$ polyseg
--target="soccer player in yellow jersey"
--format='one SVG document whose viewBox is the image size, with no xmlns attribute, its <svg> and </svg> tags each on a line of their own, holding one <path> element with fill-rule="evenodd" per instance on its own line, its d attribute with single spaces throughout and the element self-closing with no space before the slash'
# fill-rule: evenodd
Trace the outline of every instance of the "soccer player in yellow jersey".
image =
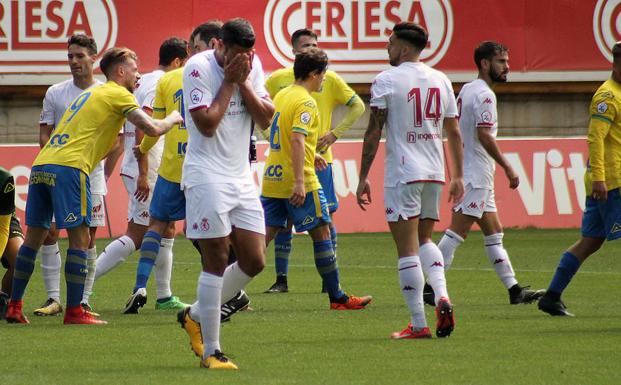
<svg viewBox="0 0 621 385">
<path fill-rule="evenodd" d="M 298 232 L 308 231 L 313 241 L 315 262 L 329 296 L 331 310 L 350 310 L 361 309 L 371 302 L 372 297 L 368 296 L 360 297 L 348 296 L 340 289 L 339 274 L 329 229 L 330 218 L 324 193 L 315 171 L 315 154 L 319 131 L 319 111 L 315 100 L 309 93 L 320 90 L 325 76 L 328 60 L 326 53 L 317 48 L 310 48 L 297 54 L 293 68 L 295 79 L 294 83 L 277 94 L 274 100 L 275 111 L 269 133 L 270 149 L 263 178 L 261 199 L 265 213 L 267 245 L 271 241 L 279 230 L 286 227 L 288 220 L 292 222 Z"/>
<path fill-rule="evenodd" d="M 334 188 L 332 164 L 333 160 L 331 146 L 365 111 L 364 103 L 339 75 L 332 71 L 326 71 L 322 89 L 310 93 L 317 103 L 320 120 L 318 127 L 318 151 L 316 172 L 322 187 L 327 203 L 330 216 L 338 209 L 338 202 Z M 266 292 L 271 293 L 284 292 L 288 291 L 287 277 L 289 256 L 291 252 L 291 223 L 277 234 L 275 240 L 276 281 Z M 281 90 L 294 83 L 294 73 L 293 68 L 284 68 L 274 72 L 266 81 L 266 88 L 272 98 Z M 292 35 L 291 41 L 294 55 L 309 47 L 318 47 L 317 35 L 311 30 L 305 28 L 295 31 Z M 339 105 L 347 105 L 347 114 L 335 128 L 331 129 L 332 112 Z M 336 254 L 337 240 L 337 232 L 332 220 L 329 225 L 332 243 Z M 266 129 L 264 136 L 269 139 L 269 133 Z"/>
<path fill-rule="evenodd" d="M 553 316 L 574 316 L 567 309 L 560 297 L 584 261 L 601 247 L 605 240 L 611 241 L 621 237 L 621 207 L 620 202 L 621 172 L 621 42 L 616 42 L 612 49 L 613 61 L 611 78 L 602 84 L 593 96 L 590 107 L 590 121 L 587 137 L 589 156 L 585 178 L 585 185 L 587 194 L 581 229 L 582 237 L 563 254 L 546 294 L 540 299 L 538 305 L 539 309 Z"/>
<path fill-rule="evenodd" d="M 121 127 L 126 119 L 148 134 L 156 136 L 166 132 L 174 125 L 183 121 L 179 112 L 174 112 L 162 120 L 154 120 L 139 108 L 132 93 L 140 76 L 138 70 L 136 53 L 126 48 L 111 48 L 105 52 L 100 63 L 100 68 L 108 80 L 106 84 L 87 90 L 78 96 L 67 110 L 53 135 L 34 161 L 31 172 L 26 210 L 26 223 L 28 227 L 24 244 L 20 248 L 17 256 L 11 296 L 6 317 L 9 323 L 29 323 L 22 310 L 25 290 L 34 268 L 37 253 L 47 234 L 53 214 L 56 219 L 57 228 L 67 230 L 69 241 L 65 270 L 67 286 L 67 307 L 64 319 L 64 324 L 106 324 L 80 307 L 86 273 L 86 251 L 89 239 L 88 230 L 91 208 L 88 176 L 94 167 L 111 149 Z"/>
</svg>

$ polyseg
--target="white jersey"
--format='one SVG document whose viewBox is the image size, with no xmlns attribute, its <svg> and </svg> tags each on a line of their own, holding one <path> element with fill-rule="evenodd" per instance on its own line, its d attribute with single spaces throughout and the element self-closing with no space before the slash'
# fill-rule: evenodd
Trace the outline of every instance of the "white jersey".
<svg viewBox="0 0 621 385">
<path fill-rule="evenodd" d="M 464 184 L 470 184 L 475 188 L 493 189 L 494 183 L 495 161 L 487 152 L 481 144 L 478 138 L 478 127 L 488 127 L 492 136 L 495 138 L 497 134 L 497 118 L 496 97 L 485 81 L 478 79 L 463 85 L 458 97 L 458 103 L 460 111 L 459 124 L 464 145 Z"/>
<path fill-rule="evenodd" d="M 457 108 L 452 86 L 446 75 L 420 62 L 405 62 L 400 65 L 384 71 L 378 75 L 372 83 L 370 106 L 388 110 L 386 124 L 385 187 L 394 187 L 401 183 L 428 182 L 444 182 L 444 163 L 442 138 L 443 118 L 457 117 Z"/>
<path fill-rule="evenodd" d="M 40 116 L 39 123 L 57 127 L 64 113 L 74 99 L 81 94 L 84 90 L 78 87 L 74 83 L 72 78 L 67 80 L 53 85 L 49 87 L 44 98 L 42 111 Z M 107 193 L 104 171 L 104 160 L 94 167 L 89 177 L 91 194 L 104 195 Z M 98 86 L 104 84 L 100 81 L 96 79 L 92 86 L 87 88 Z"/>
<path fill-rule="evenodd" d="M 224 79 L 224 71 L 216 61 L 214 51 L 210 50 L 195 55 L 189 59 L 185 66 L 183 74 L 183 83 L 186 124 L 188 135 L 188 143 L 183 168 L 181 185 L 185 188 L 207 183 L 232 183 L 253 181 L 248 158 L 252 120 L 238 89 L 234 92 L 227 109 L 213 137 L 206 137 L 199 132 L 190 115 L 191 111 L 203 108 L 208 108 L 215 98 Z M 269 97 L 264 85 L 264 76 L 262 66 L 258 56 L 254 55 L 251 72 L 249 76 L 254 90 L 261 99 Z"/>
<path fill-rule="evenodd" d="M 152 111 L 157 83 L 165 72 L 161 70 L 156 70 L 141 77 L 139 81 L 138 86 L 134 92 L 135 97 L 139 106 L 144 110 Z M 124 156 L 120 171 L 121 174 L 132 178 L 137 178 L 139 173 L 138 168 L 138 163 L 133 152 L 133 148 L 136 144 L 136 127 L 127 120 L 124 127 Z M 161 136 L 156 144 L 149 152 L 148 164 L 149 166 L 149 179 L 155 178 L 160 164 L 164 145 L 163 136 Z"/>
</svg>

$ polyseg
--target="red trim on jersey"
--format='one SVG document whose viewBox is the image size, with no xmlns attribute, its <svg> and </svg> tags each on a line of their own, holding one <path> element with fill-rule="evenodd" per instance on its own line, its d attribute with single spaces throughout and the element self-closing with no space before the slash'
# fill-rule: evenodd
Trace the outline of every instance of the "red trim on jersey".
<svg viewBox="0 0 621 385">
<path fill-rule="evenodd" d="M 423 183 L 435 183 L 444 185 L 446 183 L 442 181 L 432 180 L 413 180 L 415 181 L 410 181 L 406 182 L 406 184 Z"/>
<path fill-rule="evenodd" d="M 120 173 L 120 176 L 126 177 L 132 179 L 134 179 L 134 177 L 127 175 L 123 173 Z"/>
<path fill-rule="evenodd" d="M 494 123 L 477 123 L 477 127 L 480 126 L 489 127 L 493 127 L 494 125 Z"/>
<path fill-rule="evenodd" d="M 149 106 L 144 106 L 143 105 L 142 110 L 147 111 L 152 113 L 153 111 L 153 109 Z"/>
<path fill-rule="evenodd" d="M 206 105 L 202 105 L 200 106 L 199 106 L 189 109 L 190 112 L 192 112 L 202 109 L 207 109 L 210 107 Z"/>
</svg>

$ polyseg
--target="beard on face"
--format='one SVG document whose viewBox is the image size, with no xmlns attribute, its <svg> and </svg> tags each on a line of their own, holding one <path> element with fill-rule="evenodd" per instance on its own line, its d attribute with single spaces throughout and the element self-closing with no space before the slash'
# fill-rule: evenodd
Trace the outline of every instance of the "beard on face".
<svg viewBox="0 0 621 385">
<path fill-rule="evenodd" d="M 492 81 L 496 83 L 503 83 L 507 81 L 507 72 L 503 73 L 498 72 L 496 71 L 492 68 L 490 68 L 489 73 L 489 75 Z"/>
</svg>

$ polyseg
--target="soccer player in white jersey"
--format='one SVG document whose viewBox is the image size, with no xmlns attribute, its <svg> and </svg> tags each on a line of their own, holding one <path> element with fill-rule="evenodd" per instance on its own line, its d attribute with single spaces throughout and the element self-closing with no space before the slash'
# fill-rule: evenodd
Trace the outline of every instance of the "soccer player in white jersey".
<svg viewBox="0 0 621 385">
<path fill-rule="evenodd" d="M 246 286 L 263 269 L 265 262 L 265 227 L 263 211 L 248 162 L 252 120 L 260 128 L 266 128 L 275 110 L 264 87 L 264 77 L 261 62 L 254 53 L 255 34 L 249 22 L 238 18 L 227 21 L 222 28 L 222 38 L 215 49 L 197 54 L 189 59 L 184 69 L 183 79 L 186 125 L 189 137 L 181 184 L 186 196 L 187 238 L 198 241 L 201 250 L 203 270 L 199 278 L 197 292 L 198 300 L 188 312 L 188 316 L 200 322 L 204 350 L 201 359 L 201 367 L 217 369 L 237 369 L 236 365 L 222 354 L 219 338 L 221 303 L 227 301 Z M 234 248 L 239 261 L 227 266 L 230 243 Z"/>
<path fill-rule="evenodd" d="M 451 81 L 441 72 L 433 69 L 418 60 L 427 43 L 428 35 L 425 29 L 414 23 L 404 22 L 395 24 L 387 47 L 390 64 L 395 67 L 378 74 L 371 87 L 371 117 L 365 135 L 357 196 L 358 203 L 363 210 L 371 201 L 371 188 L 367 178 L 379 145 L 382 127 L 386 124 L 386 144 L 384 194 L 386 217 L 397 248 L 399 259 L 398 265 L 400 286 L 411 314 L 411 321 L 403 331 L 393 333 L 391 337 L 397 339 L 432 338 L 426 321 L 423 303 L 424 271 L 438 294 L 436 313 L 436 336 L 447 337 L 454 329 L 454 320 L 452 306 L 447 293 L 441 254 L 431 239 L 434 222 L 439 219 L 439 203 L 442 187 L 445 181 L 442 136 L 442 129 L 446 130 L 452 162 L 451 179 L 449 189 L 450 199 L 457 202 L 463 194 L 461 139 L 456 119 L 457 109 Z"/>
<path fill-rule="evenodd" d="M 96 261 L 96 280 L 120 264 L 137 249 L 141 246 L 142 240 L 150 222 L 149 208 L 163 149 L 163 136 L 149 152 L 147 156 L 141 158 L 140 166 L 133 152 L 134 146 L 140 144 L 144 135 L 141 130 L 137 130 L 129 121 L 125 125 L 124 157 L 121 168 L 121 176 L 128 194 L 129 201 L 128 208 L 128 220 L 126 234 L 108 244 Z M 156 70 L 141 77 L 134 94 L 138 103 L 147 114 L 152 115 L 157 81 L 167 72 L 182 67 L 187 59 L 188 55 L 188 43 L 184 40 L 174 37 L 164 40 L 159 49 L 159 66 Z M 171 223 L 161 241 L 161 247 L 155 260 L 156 268 L 157 296 L 156 309 L 175 309 L 186 306 L 178 298 L 172 295 L 170 284 L 175 230 L 174 223 Z M 85 289 L 85 296 L 93 290 L 86 284 Z"/>
<path fill-rule="evenodd" d="M 534 291 L 519 285 L 506 250 L 503 246 L 503 230 L 497 212 L 494 196 L 494 181 L 495 163 L 499 164 L 503 169 L 511 189 L 517 188 L 519 184 L 518 176 L 500 150 L 495 139 L 498 125 L 497 119 L 496 98 L 493 88 L 495 84 L 506 82 L 509 69 L 509 59 L 507 47 L 495 42 L 485 40 L 474 50 L 474 59 L 478 69 L 478 78 L 462 87 L 457 100 L 459 112 L 459 123 L 464 143 L 464 174 L 465 192 L 464 199 L 454 207 L 451 223 L 439 243 L 439 247 L 443 254 L 445 270 L 449 269 L 452 263 L 455 251 L 467 236 L 472 225 L 476 222 L 480 227 L 484 235 L 484 244 L 487 255 L 497 275 L 508 290 L 511 304 L 531 303 L 543 295 L 545 290 Z"/>
<path fill-rule="evenodd" d="M 62 116 L 73 100 L 85 90 L 91 87 L 103 84 L 93 76 L 93 65 L 96 60 L 97 48 L 94 39 L 82 34 L 77 34 L 70 37 L 68 41 L 68 60 L 72 78 L 52 86 L 47 90 L 40 119 L 40 134 L 39 143 L 41 147 L 45 146 L 55 128 L 59 123 Z M 61 258 L 57 241 L 58 233 L 54 225 L 41 249 L 42 254 L 41 266 L 44 282 L 48 295 L 47 301 L 39 308 L 34 311 L 35 315 L 43 316 L 63 313 L 60 298 L 60 280 Z M 92 202 L 92 213 L 89 232 L 91 239 L 87 253 L 88 257 L 87 262 L 88 267 L 87 282 L 93 280 L 95 275 L 95 260 L 97 256 L 95 241 L 96 228 L 105 226 L 105 211 L 103 205 L 103 198 L 107 192 L 102 161 L 92 172 L 89 176 Z M 87 299 L 82 304 L 90 310 Z"/>
</svg>

